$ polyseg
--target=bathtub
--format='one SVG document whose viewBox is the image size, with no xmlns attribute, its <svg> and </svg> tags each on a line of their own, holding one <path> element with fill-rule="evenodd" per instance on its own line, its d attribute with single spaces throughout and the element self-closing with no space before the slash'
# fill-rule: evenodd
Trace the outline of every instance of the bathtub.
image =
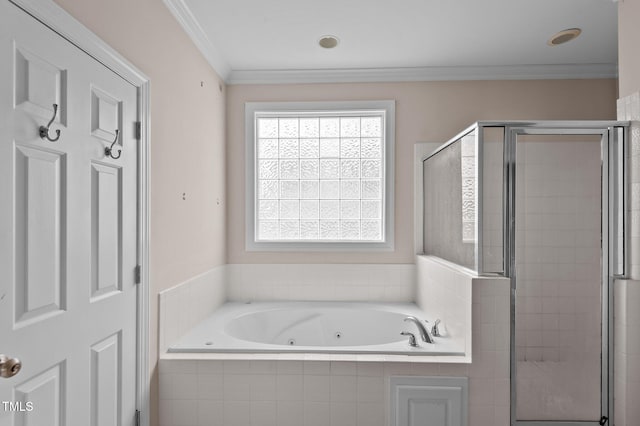
<svg viewBox="0 0 640 426">
<path fill-rule="evenodd" d="M 211 316 L 184 335 L 168 349 L 168 353 L 248 353 L 257 354 L 266 353 L 281 354 L 285 353 L 326 354 L 379 354 L 465 356 L 465 336 L 448 335 L 433 338 L 434 342 L 430 344 L 422 341 L 415 324 L 403 320 L 409 315 L 428 321 L 425 325 L 429 331 L 435 320 L 412 303 L 306 302 L 258 302 L 252 303 L 226 303 L 216 310 Z M 420 347 L 410 347 L 408 337 L 401 335 L 402 330 L 414 333 Z"/>
</svg>

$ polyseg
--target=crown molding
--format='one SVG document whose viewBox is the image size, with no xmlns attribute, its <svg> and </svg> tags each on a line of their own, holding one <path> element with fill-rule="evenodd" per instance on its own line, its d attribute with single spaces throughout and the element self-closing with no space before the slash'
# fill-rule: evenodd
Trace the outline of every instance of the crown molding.
<svg viewBox="0 0 640 426">
<path fill-rule="evenodd" d="M 228 80 L 231 70 L 230 66 L 206 34 L 188 7 L 183 0 L 163 0 L 163 2 L 203 55 L 207 61 L 224 81 Z"/>
<path fill-rule="evenodd" d="M 511 80 L 617 78 L 618 72 L 616 64 L 565 64 L 561 65 L 527 65 L 505 66 L 463 66 L 441 67 L 386 68 L 307 70 L 232 70 L 227 80 L 227 84 L 276 84 L 299 83 L 344 83 L 369 82 L 446 81 L 475 80 Z"/>
<path fill-rule="evenodd" d="M 248 84 L 283 84 L 328 83 L 387 82 L 480 80 L 510 80 L 618 78 L 617 64 L 563 64 L 479 66 L 415 67 L 384 68 L 330 69 L 264 70 L 232 70 L 229 64 L 203 30 L 184 0 L 162 0 L 167 7 L 212 67 L 226 83 L 231 85 Z"/>
</svg>

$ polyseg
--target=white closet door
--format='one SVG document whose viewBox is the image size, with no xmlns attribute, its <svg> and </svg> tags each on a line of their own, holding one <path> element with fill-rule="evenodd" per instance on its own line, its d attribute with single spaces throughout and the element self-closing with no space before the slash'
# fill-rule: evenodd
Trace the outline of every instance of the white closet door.
<svg viewBox="0 0 640 426">
<path fill-rule="evenodd" d="M 130 426 L 134 423 L 136 382 L 136 285 L 134 281 L 136 264 L 137 146 L 135 127 L 137 112 L 137 93 L 134 87 L 9 2 L 0 3 L 0 353 L 20 359 L 23 369 L 12 378 L 0 378 L 0 401 L 12 402 L 0 407 L 0 426 Z M 39 136 L 39 127 L 48 123 L 54 115 L 53 103 L 58 106 L 49 134 L 54 140 L 59 129 L 59 139 L 53 142 Z M 105 151 L 118 134 L 113 154 L 119 159 L 107 158 Z"/>
</svg>

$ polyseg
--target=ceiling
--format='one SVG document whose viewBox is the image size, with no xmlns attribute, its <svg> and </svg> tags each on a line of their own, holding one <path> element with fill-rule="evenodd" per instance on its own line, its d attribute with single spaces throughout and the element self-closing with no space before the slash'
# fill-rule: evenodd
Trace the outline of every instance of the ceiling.
<svg viewBox="0 0 640 426">
<path fill-rule="evenodd" d="M 428 80 L 562 78 L 597 78 L 617 76 L 617 3 L 610 0 L 273 0 L 163 0 L 213 67 L 228 83 L 393 81 Z M 582 34 L 573 41 L 553 47 L 547 45 L 548 39 L 558 31 L 576 27 L 582 29 Z M 322 49 L 317 41 L 326 34 L 337 36 L 339 43 L 335 49 Z"/>
</svg>

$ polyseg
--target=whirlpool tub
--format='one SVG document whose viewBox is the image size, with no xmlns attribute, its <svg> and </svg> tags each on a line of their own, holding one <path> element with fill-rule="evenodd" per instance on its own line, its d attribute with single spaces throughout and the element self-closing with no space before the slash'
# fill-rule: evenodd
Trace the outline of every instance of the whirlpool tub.
<svg viewBox="0 0 640 426">
<path fill-rule="evenodd" d="M 431 318 L 414 304 L 408 303 L 303 302 L 261 302 L 257 303 L 226 303 L 214 312 L 212 316 L 195 327 L 169 348 L 168 353 L 250 353 L 375 354 L 463 356 L 465 351 L 465 338 L 451 333 L 446 335 L 442 326 L 443 337 L 432 337 L 433 343 L 422 342 L 417 325 L 404 319 L 409 316 L 417 317 L 430 332 L 436 318 Z M 409 346 L 409 337 L 400 334 L 404 331 L 414 333 L 419 347 Z"/>
</svg>

